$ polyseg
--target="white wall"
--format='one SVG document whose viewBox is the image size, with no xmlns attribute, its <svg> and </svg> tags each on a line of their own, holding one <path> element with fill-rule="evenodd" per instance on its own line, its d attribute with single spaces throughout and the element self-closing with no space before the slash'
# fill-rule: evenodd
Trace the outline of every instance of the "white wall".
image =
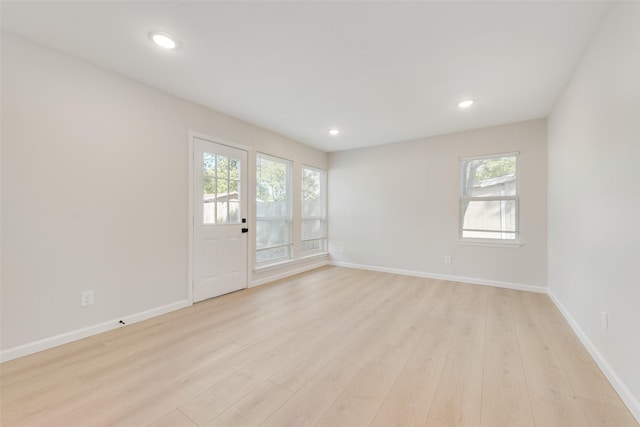
<svg viewBox="0 0 640 427">
<path fill-rule="evenodd" d="M 617 377 L 621 378 L 629 393 L 618 387 L 619 391 L 640 420 L 640 265 L 640 2 L 622 2 L 615 5 L 605 18 L 549 119 L 549 288 Z M 604 331 L 600 325 L 603 311 L 609 312 L 609 331 Z"/>
<path fill-rule="evenodd" d="M 404 270 L 414 273 L 425 273 L 492 282 L 542 287 L 546 286 L 546 120 L 542 119 L 368 148 L 330 154 L 329 199 L 330 249 L 332 260 L 336 262 Z M 471 246 L 458 243 L 459 175 L 459 157 L 520 151 L 520 222 L 522 247 L 517 248 Z M 443 258 L 448 255 L 452 257 L 452 264 L 445 264 Z"/>
<path fill-rule="evenodd" d="M 302 163 L 322 168 L 328 167 L 326 154 L 243 122 L 181 100 L 105 70 L 7 34 L 2 34 L 2 334 L 0 348 L 5 350 L 159 307 L 184 301 L 187 297 L 188 192 L 187 187 L 188 130 L 192 130 L 252 147 L 250 166 L 255 164 L 255 150 L 293 160 L 297 177 Z M 255 283 L 305 266 L 299 263 L 292 267 L 279 268 L 251 276 Z M 95 306 L 80 308 L 80 291 L 95 290 Z"/>
</svg>

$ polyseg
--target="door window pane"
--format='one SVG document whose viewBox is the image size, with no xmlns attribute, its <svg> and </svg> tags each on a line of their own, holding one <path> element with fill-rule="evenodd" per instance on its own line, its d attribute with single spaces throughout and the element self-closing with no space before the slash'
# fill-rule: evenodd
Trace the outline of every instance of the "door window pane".
<svg viewBox="0 0 640 427">
<path fill-rule="evenodd" d="M 239 183 L 240 182 L 231 180 L 232 181 L 228 181 L 228 188 L 231 199 L 237 200 L 238 198 L 238 193 Z"/>
<path fill-rule="evenodd" d="M 228 206 L 229 210 L 228 222 L 231 223 L 238 223 L 240 222 L 239 213 L 239 203 L 235 202 L 229 202 Z"/>
<path fill-rule="evenodd" d="M 227 200 L 228 182 L 228 180 L 219 178 L 217 178 L 216 183 L 216 200 L 220 202 L 225 201 Z"/>
<path fill-rule="evenodd" d="M 240 201 L 239 189 L 240 169 L 240 160 L 209 153 L 203 153 L 203 224 L 233 224 L 240 223 L 240 219 L 242 215 L 238 203 L 234 203 L 231 209 L 229 202 L 231 200 Z M 231 166 L 233 169 L 233 178 L 230 180 L 230 174 Z"/>
<path fill-rule="evenodd" d="M 239 178 L 240 162 L 236 159 L 229 159 L 229 179 L 238 180 Z"/>
<path fill-rule="evenodd" d="M 222 178 L 228 178 L 228 169 L 229 159 L 226 157 L 217 155 L 216 164 L 217 177 Z"/>
<path fill-rule="evenodd" d="M 228 203 L 224 202 L 217 202 L 216 205 L 216 222 L 219 224 L 223 224 L 228 222 Z"/>
<path fill-rule="evenodd" d="M 216 155 L 214 154 L 204 152 L 203 157 L 203 167 L 204 175 L 212 177 L 215 176 L 215 169 Z"/>
</svg>

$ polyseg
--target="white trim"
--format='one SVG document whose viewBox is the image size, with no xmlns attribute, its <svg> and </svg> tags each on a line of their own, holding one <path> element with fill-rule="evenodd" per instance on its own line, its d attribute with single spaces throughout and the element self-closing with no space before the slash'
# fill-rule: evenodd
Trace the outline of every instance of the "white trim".
<svg viewBox="0 0 640 427">
<path fill-rule="evenodd" d="M 255 250 L 256 258 L 258 252 L 275 248 L 282 247 L 289 248 L 288 253 L 284 256 L 264 261 L 259 262 L 255 262 L 255 265 L 253 269 L 254 272 L 258 272 L 271 269 L 272 268 L 277 268 L 291 263 L 297 260 L 292 258 L 293 254 L 293 244 L 285 244 L 280 246 L 265 248 L 257 249 Z"/>
<path fill-rule="evenodd" d="M 242 144 L 235 143 L 235 142 L 216 137 L 212 137 L 212 136 L 194 131 L 188 131 L 190 139 L 197 138 L 207 141 L 212 142 L 223 145 L 249 152 L 251 149 L 250 147 Z"/>
<path fill-rule="evenodd" d="M 286 271 L 282 273 L 276 274 L 263 278 L 252 281 L 249 285 L 249 289 L 250 288 L 265 284 L 270 282 L 288 277 L 305 272 L 325 266 L 330 264 L 330 260 L 326 259 L 319 262 L 313 264 L 309 264 L 296 269 Z M 300 259 L 294 261 L 304 261 L 309 259 L 307 258 L 314 258 L 312 257 Z"/>
<path fill-rule="evenodd" d="M 330 254 L 327 252 L 322 252 L 314 254 L 295 259 L 287 259 L 283 261 L 273 263 L 264 265 L 259 265 L 254 268 L 254 273 L 260 273 L 271 270 L 280 268 L 286 266 L 298 264 L 302 263 L 307 262 L 316 258 L 326 257 Z"/>
<path fill-rule="evenodd" d="M 194 223 L 195 219 L 194 214 L 194 173 L 195 139 L 199 134 L 190 130 L 188 133 L 188 172 L 187 176 L 188 184 L 188 216 L 187 220 L 188 228 L 188 242 L 187 253 L 188 257 L 187 286 L 187 297 L 190 304 L 193 304 L 193 292 L 194 270 L 193 264 L 194 258 Z"/>
<path fill-rule="evenodd" d="M 4 362 L 35 353 L 95 335 L 125 326 L 120 323 L 121 320 L 126 324 L 132 324 L 193 305 L 187 300 L 182 300 L 177 302 L 147 310 L 95 325 L 75 330 L 19 346 L 7 349 L 0 352 L 0 362 Z"/>
<path fill-rule="evenodd" d="M 330 261 L 330 265 L 342 267 L 376 271 L 411 276 L 466 283 L 478 285 L 489 286 L 540 293 L 547 293 L 547 288 L 543 286 L 531 285 L 483 279 L 460 276 L 449 275 L 425 272 L 386 267 L 373 266 L 334 261 Z"/>
<path fill-rule="evenodd" d="M 325 169 L 310 165 L 309 165 L 305 163 L 301 163 L 301 168 L 305 168 L 315 170 L 315 171 L 324 173 L 326 177 L 327 171 L 326 169 Z"/>
<path fill-rule="evenodd" d="M 511 241 L 507 240 L 491 239 L 485 239 L 469 240 L 472 238 L 463 238 L 456 241 L 456 243 L 461 245 L 476 246 L 500 247 L 511 248 L 518 248 L 524 245 L 523 243 L 519 242 L 515 239 Z"/>
<path fill-rule="evenodd" d="M 636 420 L 640 423 L 640 401 L 634 396 L 626 385 L 588 337 L 568 310 L 556 296 L 550 288 L 547 293 L 558 309 L 562 314 L 600 369 L 604 374 Z"/>
<path fill-rule="evenodd" d="M 288 164 L 292 169 L 293 165 L 293 160 L 287 158 L 274 155 L 261 151 L 256 151 L 256 158 L 257 158 L 261 157 L 271 161 L 277 162 L 284 163 Z"/>
<path fill-rule="evenodd" d="M 515 152 L 498 153 L 490 154 L 475 156 L 471 156 L 459 157 L 460 162 L 461 161 L 474 160 L 479 160 L 490 159 L 500 157 L 505 157 L 518 156 L 522 153 L 519 151 L 513 151 Z"/>
</svg>

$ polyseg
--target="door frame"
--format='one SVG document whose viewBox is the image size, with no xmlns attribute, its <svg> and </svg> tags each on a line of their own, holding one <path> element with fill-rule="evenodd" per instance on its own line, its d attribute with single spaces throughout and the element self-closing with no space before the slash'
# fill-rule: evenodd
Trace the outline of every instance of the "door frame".
<svg viewBox="0 0 640 427">
<path fill-rule="evenodd" d="M 251 203 L 252 198 L 251 179 L 253 175 L 251 164 L 253 158 L 253 154 L 250 147 L 230 141 L 189 130 L 188 135 L 188 218 L 188 266 L 187 289 L 188 301 L 190 305 L 193 305 L 194 293 L 194 267 L 195 245 L 194 235 L 195 219 L 194 204 L 195 138 L 245 151 L 247 152 L 247 169 L 246 173 L 247 191 L 247 210 L 246 214 L 247 220 L 250 230 L 248 238 L 253 235 L 251 228 L 253 211 L 255 203 Z M 247 275 L 247 289 L 249 286 L 250 281 L 251 263 L 249 257 L 249 253 L 251 246 L 250 240 L 247 245 L 246 261 Z"/>
</svg>

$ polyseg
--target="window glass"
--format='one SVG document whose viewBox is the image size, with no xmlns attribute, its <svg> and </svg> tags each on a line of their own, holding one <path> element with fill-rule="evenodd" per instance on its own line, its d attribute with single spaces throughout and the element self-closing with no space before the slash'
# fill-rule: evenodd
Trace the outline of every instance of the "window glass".
<svg viewBox="0 0 640 427">
<path fill-rule="evenodd" d="M 292 240 L 291 235 L 291 162 L 262 154 L 257 156 L 256 171 L 256 263 L 271 261 L 290 257 Z"/>
<path fill-rule="evenodd" d="M 461 237 L 467 238 L 513 240 L 517 239 L 518 227 L 518 197 L 517 174 L 517 154 L 511 154 L 492 157 L 461 159 L 461 184 L 460 211 Z"/>
<path fill-rule="evenodd" d="M 239 190 L 240 164 L 240 160 L 205 152 L 203 156 L 203 224 L 221 224 L 240 223 L 239 201 L 240 197 Z M 229 165 L 234 165 L 231 170 Z"/>
<path fill-rule="evenodd" d="M 302 204 L 301 241 L 302 239 L 301 253 L 306 254 L 314 252 L 326 252 L 326 172 L 322 170 L 309 167 L 302 167 L 302 193 L 301 198 Z"/>
</svg>

